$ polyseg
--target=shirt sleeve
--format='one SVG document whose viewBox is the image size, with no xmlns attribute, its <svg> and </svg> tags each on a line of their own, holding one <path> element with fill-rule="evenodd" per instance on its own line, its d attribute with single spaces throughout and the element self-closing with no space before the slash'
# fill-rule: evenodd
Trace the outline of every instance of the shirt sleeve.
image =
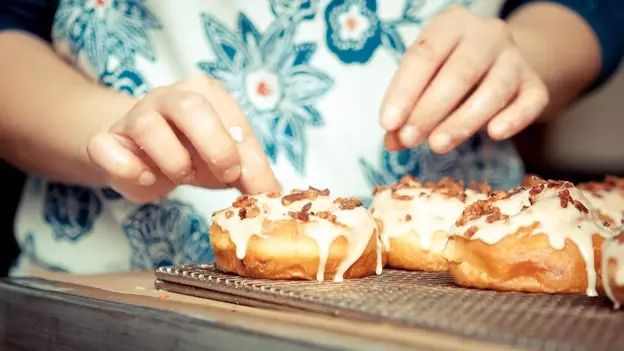
<svg viewBox="0 0 624 351">
<path fill-rule="evenodd" d="M 39 37 L 44 40 L 49 41 L 51 40 L 52 25 L 58 4 L 58 0 L 0 0 L 0 31 L 7 30 L 20 30 L 28 32 Z"/>
<path fill-rule="evenodd" d="M 593 30 L 597 36 L 601 50 L 602 64 L 599 75 L 590 88 L 592 90 L 604 83 L 618 68 L 623 56 L 624 48 L 624 10 L 623 0 L 508 0 L 503 7 L 501 15 L 504 18 L 521 6 L 538 1 L 543 2 L 552 2 L 560 4 L 579 14 Z"/>
</svg>

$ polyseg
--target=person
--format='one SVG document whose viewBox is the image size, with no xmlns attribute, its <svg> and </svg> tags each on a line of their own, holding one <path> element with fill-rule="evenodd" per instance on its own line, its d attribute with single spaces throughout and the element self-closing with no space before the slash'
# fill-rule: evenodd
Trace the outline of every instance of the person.
<svg viewBox="0 0 624 351">
<path fill-rule="evenodd" d="M 622 51 L 619 1 L 515 1 L 512 13 L 504 19 L 496 18 L 502 2 L 493 0 L 396 1 L 356 0 L 185 1 L 183 6 L 169 1 L 111 0 L 4 0 L 0 12 L 0 136 L 2 157 L 31 175 L 24 190 L 16 222 L 16 236 L 22 251 L 13 274 L 38 268 L 76 273 L 103 273 L 213 260 L 208 237 L 211 212 L 229 205 L 239 192 L 252 193 L 313 186 L 331 189 L 334 195 L 368 197 L 374 184 L 389 184 L 408 172 L 427 181 L 449 176 L 462 180 L 488 181 L 495 188 L 515 187 L 523 178 L 523 168 L 509 138 L 531 123 L 570 103 L 574 98 L 604 82 L 618 66 Z"/>
</svg>

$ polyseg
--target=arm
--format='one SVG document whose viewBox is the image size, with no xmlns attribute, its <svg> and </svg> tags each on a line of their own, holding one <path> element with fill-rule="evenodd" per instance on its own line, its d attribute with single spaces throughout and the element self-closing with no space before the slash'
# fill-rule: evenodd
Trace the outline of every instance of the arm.
<svg viewBox="0 0 624 351">
<path fill-rule="evenodd" d="M 59 58 L 46 41 L 49 36 L 55 5 L 48 12 L 51 3 L 41 0 L 5 1 L 0 4 L 0 84 L 0 157 L 24 171 L 40 175 L 50 179 L 73 183 L 96 186 L 105 185 L 100 173 L 91 163 L 85 147 L 89 138 L 94 134 L 108 129 L 113 122 L 123 116 L 136 102 L 133 98 L 99 86 L 86 78 Z"/>
<path fill-rule="evenodd" d="M 520 5 L 506 19 L 515 42 L 529 63 L 540 77 L 548 89 L 550 101 L 541 117 L 547 117 L 568 104 L 576 97 L 588 89 L 597 87 L 609 77 L 617 68 L 622 56 L 622 40 L 619 35 L 624 29 L 624 22 L 617 19 L 618 0 L 586 1 L 570 0 L 542 1 L 524 0 L 518 1 L 513 5 Z"/>
</svg>

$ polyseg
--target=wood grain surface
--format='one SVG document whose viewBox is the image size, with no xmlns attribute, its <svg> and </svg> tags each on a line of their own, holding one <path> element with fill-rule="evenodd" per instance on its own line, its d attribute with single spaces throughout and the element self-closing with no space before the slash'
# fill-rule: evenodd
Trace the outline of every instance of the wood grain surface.
<svg viewBox="0 0 624 351">
<path fill-rule="evenodd" d="M 244 350 L 248 348 L 255 350 L 482 350 L 518 350 L 431 331 L 382 324 L 348 321 L 333 317 L 281 311 L 270 306 L 255 308 L 157 291 L 153 286 L 154 278 L 151 272 L 129 274 L 98 276 L 73 276 L 62 274 L 42 274 L 43 279 L 12 279 L 0 281 L 0 350 Z"/>
</svg>

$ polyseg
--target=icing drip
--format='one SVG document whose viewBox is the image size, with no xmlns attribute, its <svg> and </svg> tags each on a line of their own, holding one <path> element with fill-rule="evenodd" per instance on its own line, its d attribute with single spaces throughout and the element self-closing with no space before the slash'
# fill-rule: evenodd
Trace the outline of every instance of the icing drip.
<svg viewBox="0 0 624 351">
<path fill-rule="evenodd" d="M 540 193 L 534 193 L 540 186 L 529 188 L 519 188 L 515 194 L 503 199 L 492 198 L 489 200 L 493 206 L 500 208 L 500 214 L 510 218 L 493 221 L 486 215 L 470 219 L 463 223 L 459 221 L 451 230 L 451 235 L 457 235 L 462 236 L 472 228 L 477 231 L 472 231 L 471 240 L 480 240 L 490 245 L 495 244 L 507 235 L 514 233 L 521 227 L 529 227 L 538 221 L 539 225 L 534 232 L 546 234 L 552 248 L 559 250 L 563 249 L 567 239 L 575 243 L 585 262 L 588 284 L 586 292 L 590 296 L 596 296 L 596 273 L 594 261 L 593 235 L 597 234 L 609 239 L 614 234 L 600 222 L 597 214 L 580 190 L 565 182 L 560 182 L 558 186 L 542 185 L 543 189 Z M 564 209 L 561 193 L 569 192 L 569 201 Z M 576 205 L 586 208 L 580 210 Z"/>
<path fill-rule="evenodd" d="M 247 251 L 247 245 L 252 236 L 257 235 L 263 238 L 268 238 L 263 229 L 265 221 L 293 220 L 292 213 L 301 211 L 304 206 L 311 204 L 307 211 L 309 217 L 300 227 L 300 235 L 305 235 L 315 240 L 318 246 L 319 254 L 319 262 L 316 280 L 323 281 L 331 245 L 338 237 L 343 236 L 348 240 L 348 255 L 340 262 L 334 277 L 334 281 L 342 281 L 344 273 L 359 259 L 365 250 L 371 238 L 377 231 L 376 223 L 368 211 L 362 206 L 348 209 L 344 209 L 329 196 L 319 195 L 312 200 L 305 198 L 297 199 L 285 205 L 282 201 L 282 197 L 262 194 L 247 197 L 254 200 L 253 205 L 259 210 L 259 214 L 253 217 L 241 218 L 238 214 L 239 209 L 234 207 L 217 212 L 213 215 L 213 222 L 229 233 L 230 238 L 236 247 L 236 254 L 238 259 L 244 259 Z M 377 272 L 381 273 L 381 245 L 377 236 Z M 319 214 L 330 212 L 333 218 L 324 218 Z"/>
<path fill-rule="evenodd" d="M 622 189 L 614 188 L 613 189 L 596 191 L 582 190 L 583 193 L 589 201 L 597 210 L 601 214 L 610 217 L 613 221 L 612 225 L 617 226 L 621 225 L 624 218 L 624 197 L 622 194 Z"/>
<path fill-rule="evenodd" d="M 448 235 L 438 235 L 442 232 L 446 233 L 453 225 L 455 221 L 461 214 L 466 205 L 481 199 L 485 199 L 486 195 L 467 189 L 465 191 L 466 197 L 464 201 L 455 196 L 450 196 L 425 187 L 419 188 L 415 187 L 411 188 L 406 187 L 394 190 L 390 188 L 383 189 L 375 194 L 371 208 L 374 216 L 383 222 L 383 230 L 381 234 L 382 242 L 386 250 L 390 250 L 390 239 L 400 237 L 412 233 L 416 233 L 420 240 L 420 246 L 423 250 L 441 253 L 444 249 L 448 240 Z"/>
<path fill-rule="evenodd" d="M 615 267 L 616 270 L 614 276 L 615 278 L 613 283 L 619 288 L 624 288 L 624 234 L 620 234 L 618 237 L 605 241 L 603 247 L 601 267 L 602 267 L 602 278 L 605 292 L 612 302 L 613 302 L 616 309 L 620 309 L 620 301 L 617 300 L 613 292 L 613 287 L 609 278 L 610 274 L 608 264 L 611 259 L 615 259 L 617 263 Z"/>
</svg>

